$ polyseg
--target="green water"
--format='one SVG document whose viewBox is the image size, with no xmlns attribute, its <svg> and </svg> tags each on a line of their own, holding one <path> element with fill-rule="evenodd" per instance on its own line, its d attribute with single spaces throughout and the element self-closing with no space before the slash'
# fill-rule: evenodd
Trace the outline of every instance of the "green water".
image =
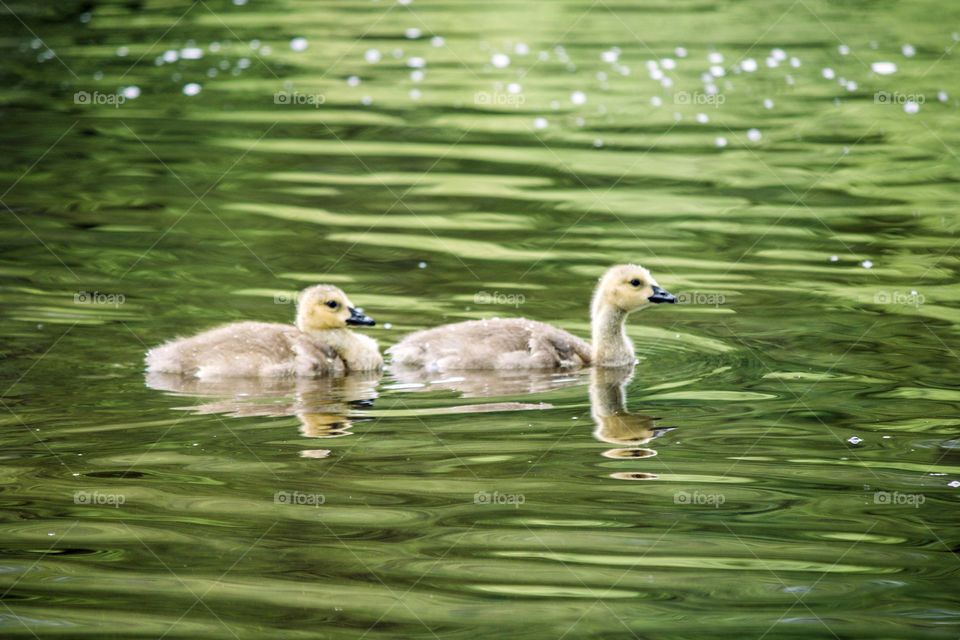
<svg viewBox="0 0 960 640">
<path fill-rule="evenodd" d="M 958 484 L 958 190 L 960 6 L 947 3 L 703 2 L 293 2 L 7 2 L 0 22 L 1 339 L 0 632 L 4 637 L 271 638 L 957 638 Z M 200 383 L 143 375 L 142 354 L 152 345 L 233 319 L 291 321 L 290 294 L 314 282 L 336 283 L 379 324 L 367 332 L 387 348 L 409 331 L 457 320 L 523 314 L 587 337 L 590 288 L 606 265 L 639 261 L 684 302 L 632 315 L 628 329 L 641 359 L 633 373 L 351 377 L 343 380 Z M 893 75 L 871 70 L 875 62 L 895 62 Z"/>
</svg>

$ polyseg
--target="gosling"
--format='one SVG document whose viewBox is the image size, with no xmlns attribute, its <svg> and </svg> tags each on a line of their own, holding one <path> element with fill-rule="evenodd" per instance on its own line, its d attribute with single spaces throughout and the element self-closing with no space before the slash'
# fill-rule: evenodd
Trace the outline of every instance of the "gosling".
<svg viewBox="0 0 960 640">
<path fill-rule="evenodd" d="M 649 272 L 641 266 L 628 264 L 613 266 L 600 278 L 593 295 L 591 310 L 592 344 L 548 324 L 523 318 L 478 320 L 446 325 L 413 333 L 388 350 L 394 364 L 401 367 L 419 367 L 431 371 L 474 369 L 569 369 L 589 366 L 608 367 L 632 366 L 636 361 L 633 346 L 626 334 L 625 322 L 629 313 L 657 303 L 676 303 L 676 298 L 658 285 Z"/>
<path fill-rule="evenodd" d="M 340 289 L 331 285 L 317 285 L 306 289 L 299 295 L 295 326 L 276 323 L 246 322 L 227 324 L 192 337 L 173 340 L 150 350 L 146 356 L 147 371 L 153 373 L 169 373 L 205 379 L 225 377 L 313 377 L 343 375 L 352 371 L 380 370 L 384 364 L 375 339 L 349 331 L 349 325 L 374 326 L 374 320 L 356 309 Z"/>
</svg>

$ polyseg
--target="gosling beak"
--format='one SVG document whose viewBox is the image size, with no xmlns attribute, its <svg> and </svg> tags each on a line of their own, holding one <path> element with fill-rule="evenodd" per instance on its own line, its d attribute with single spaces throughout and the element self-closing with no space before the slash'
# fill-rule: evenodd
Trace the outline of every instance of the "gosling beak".
<svg viewBox="0 0 960 640">
<path fill-rule="evenodd" d="M 376 325 L 374 320 L 357 309 L 350 307 L 349 310 L 351 314 L 349 318 L 345 320 L 347 325 L 354 325 L 372 326 Z"/>
<path fill-rule="evenodd" d="M 677 303 L 677 298 L 659 286 L 652 286 L 654 294 L 647 299 L 653 303 Z"/>
</svg>

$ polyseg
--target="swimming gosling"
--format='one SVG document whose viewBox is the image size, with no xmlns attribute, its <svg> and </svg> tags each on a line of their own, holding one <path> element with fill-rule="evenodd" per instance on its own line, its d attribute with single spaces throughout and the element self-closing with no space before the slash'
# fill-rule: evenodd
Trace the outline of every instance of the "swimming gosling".
<svg viewBox="0 0 960 640">
<path fill-rule="evenodd" d="M 421 367 L 431 371 L 470 369 L 526 369 L 575 368 L 587 366 L 612 367 L 630 366 L 636 362 L 633 346 L 626 334 L 625 321 L 628 314 L 656 303 L 675 303 L 677 298 L 660 287 L 648 271 L 637 265 L 628 264 L 610 267 L 600 279 L 594 292 L 591 308 L 592 344 L 548 324 L 523 318 L 478 320 L 446 325 L 413 333 L 388 350 L 393 364 L 403 367 Z"/>
<path fill-rule="evenodd" d="M 373 326 L 374 320 L 357 310 L 341 290 L 333 285 L 317 285 L 306 289 L 299 295 L 295 326 L 275 323 L 243 322 L 228 324 L 191 337 L 173 340 L 150 350 L 146 356 L 147 371 L 205 378 L 230 377 L 280 377 L 289 376 L 312 377 L 340 375 L 353 371 L 380 370 L 384 364 L 375 339 L 349 331 L 348 325 Z"/>
</svg>

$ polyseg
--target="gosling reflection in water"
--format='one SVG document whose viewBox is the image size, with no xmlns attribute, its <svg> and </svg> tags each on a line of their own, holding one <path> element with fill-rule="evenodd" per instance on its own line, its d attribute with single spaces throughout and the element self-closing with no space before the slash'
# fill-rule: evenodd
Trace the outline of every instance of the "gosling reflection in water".
<svg viewBox="0 0 960 640">
<path fill-rule="evenodd" d="M 413 392 L 450 391 L 457 393 L 463 398 L 479 398 L 513 396 L 543 393 L 581 384 L 585 382 L 585 372 L 472 370 L 439 372 L 428 372 L 423 369 L 393 366 L 387 370 L 397 383 L 384 388 Z M 541 410 L 553 408 L 552 404 L 545 402 L 530 403 L 526 402 L 505 401 L 493 403 L 480 403 L 433 409 L 424 409 L 419 413 L 477 413 L 501 411 Z"/>
<path fill-rule="evenodd" d="M 299 432 L 305 438 L 334 438 L 350 435 L 357 410 L 370 406 L 377 397 L 377 386 L 382 376 L 381 372 L 354 372 L 347 376 L 332 378 L 229 378 L 205 380 L 173 374 L 147 373 L 146 386 L 172 395 L 189 397 L 201 403 L 173 408 L 202 414 L 222 414 L 232 417 L 279 417 L 296 416 L 300 422 Z M 301 457 L 321 458 L 329 455 L 329 449 L 302 450 Z"/>
<path fill-rule="evenodd" d="M 422 369 L 396 366 L 392 366 L 387 370 L 400 384 L 412 391 L 422 391 L 442 389 L 459 392 L 463 398 L 521 395 L 541 393 L 584 383 L 584 371 L 565 372 L 549 371 L 521 371 L 473 370 L 438 372 L 428 372 Z"/>
<path fill-rule="evenodd" d="M 633 375 L 633 367 L 621 368 L 593 368 L 591 372 L 590 394 L 592 415 L 595 423 L 594 437 L 600 441 L 623 446 L 605 451 L 602 455 L 609 458 L 624 459 L 637 459 L 651 457 L 657 455 L 656 450 L 640 446 L 672 429 L 656 427 L 658 418 L 642 414 L 633 414 L 627 411 L 625 390 Z M 623 472 L 611 474 L 613 478 L 633 480 L 658 478 L 655 474 L 636 472 Z"/>
</svg>

